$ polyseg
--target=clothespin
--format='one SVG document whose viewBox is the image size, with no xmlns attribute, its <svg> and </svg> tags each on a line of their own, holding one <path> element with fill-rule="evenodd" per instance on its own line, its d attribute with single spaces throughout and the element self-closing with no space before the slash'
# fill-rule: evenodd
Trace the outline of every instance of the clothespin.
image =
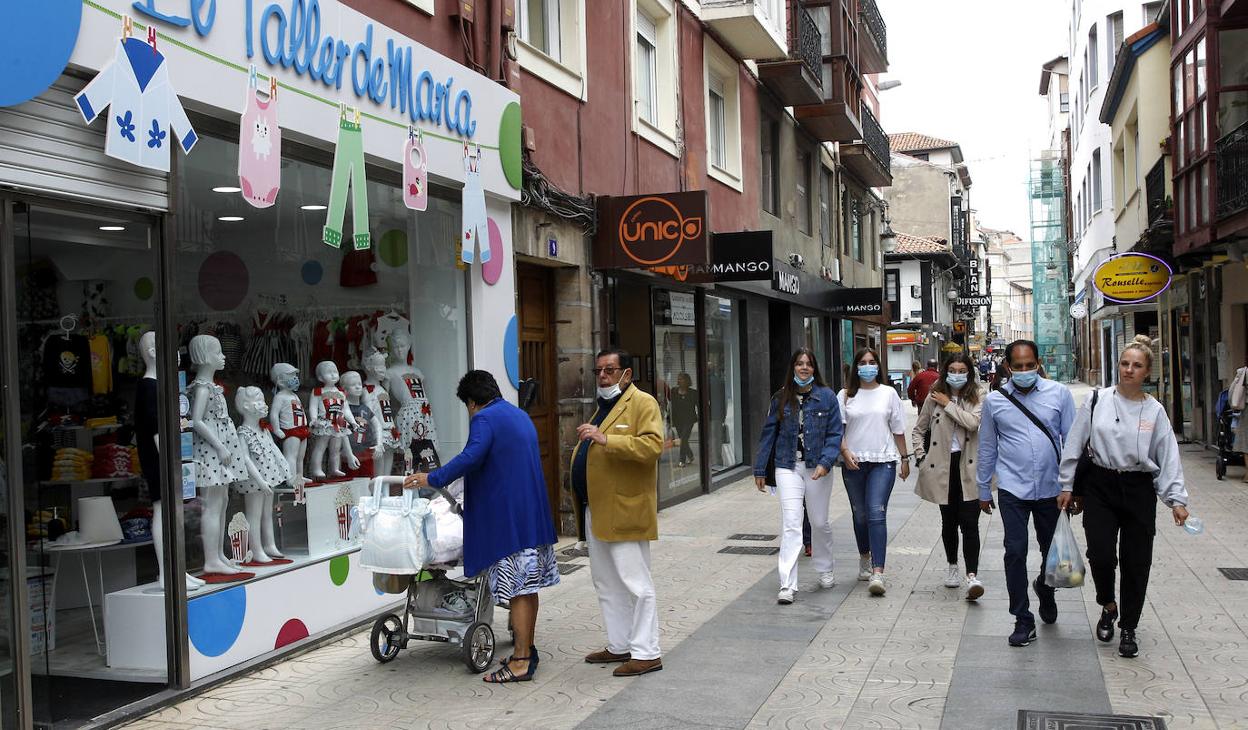
<svg viewBox="0 0 1248 730">
<path fill-rule="evenodd" d="M 147 41 L 156 55 L 157 51 L 157 34 L 155 26 L 149 24 L 147 31 Z"/>
<path fill-rule="evenodd" d="M 249 84 L 250 88 L 255 89 L 257 86 L 257 69 L 254 64 L 250 64 L 248 69 L 249 77 Z"/>
<path fill-rule="evenodd" d="M 409 124 L 407 127 L 407 129 L 409 140 L 415 141 L 418 139 L 417 132 L 414 126 Z"/>
<path fill-rule="evenodd" d="M 359 107 L 354 107 L 354 118 L 355 124 L 359 125 L 361 122 L 361 112 Z"/>
<path fill-rule="evenodd" d="M 347 108 L 345 102 L 340 102 L 340 110 L 339 108 L 340 115 L 340 119 L 346 119 L 346 110 Z"/>
<path fill-rule="evenodd" d="M 466 141 L 463 145 L 463 152 L 465 159 L 470 157 L 469 145 Z"/>
<path fill-rule="evenodd" d="M 277 95 L 278 84 L 274 75 L 270 75 L 269 79 L 270 83 L 269 88 L 269 101 L 273 101 Z"/>
<path fill-rule="evenodd" d="M 131 17 L 127 15 L 122 15 L 122 22 L 123 30 L 122 39 L 123 41 L 129 39 L 133 33 L 133 21 Z"/>
</svg>

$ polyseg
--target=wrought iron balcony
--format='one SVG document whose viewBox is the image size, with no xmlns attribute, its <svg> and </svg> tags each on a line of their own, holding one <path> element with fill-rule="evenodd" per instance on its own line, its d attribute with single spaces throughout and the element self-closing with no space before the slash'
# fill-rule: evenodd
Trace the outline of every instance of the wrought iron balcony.
<svg viewBox="0 0 1248 730">
<path fill-rule="evenodd" d="M 770 62 L 760 62 L 758 66 L 760 79 L 773 91 L 786 106 L 799 106 L 817 104 L 823 101 L 822 82 L 822 36 L 813 17 L 800 0 L 789 0 L 789 58 Z"/>
<path fill-rule="evenodd" d="M 1216 147 L 1217 152 L 1216 167 L 1217 195 L 1216 215 L 1219 219 L 1248 209 L 1248 121 L 1218 140 Z"/>
<path fill-rule="evenodd" d="M 868 150 L 885 171 L 891 174 L 891 158 L 888 138 L 881 126 L 869 109 L 864 105 L 861 110 L 863 133 L 863 140 Z"/>
<path fill-rule="evenodd" d="M 882 73 L 888 70 L 887 47 L 887 28 L 875 0 L 859 0 L 859 16 L 860 30 L 866 30 L 865 38 L 861 45 L 861 57 L 860 66 L 863 73 Z"/>
<path fill-rule="evenodd" d="M 862 128 L 862 137 L 860 141 L 843 147 L 845 166 L 865 184 L 875 187 L 886 187 L 891 185 L 891 160 L 888 139 L 881 126 L 865 104 L 860 106 L 860 117 Z"/>
<path fill-rule="evenodd" d="M 1147 173 L 1145 177 L 1145 186 L 1148 223 L 1151 226 L 1160 221 L 1169 219 L 1171 214 L 1166 202 L 1166 189 L 1165 158 L 1161 157 Z"/>
</svg>

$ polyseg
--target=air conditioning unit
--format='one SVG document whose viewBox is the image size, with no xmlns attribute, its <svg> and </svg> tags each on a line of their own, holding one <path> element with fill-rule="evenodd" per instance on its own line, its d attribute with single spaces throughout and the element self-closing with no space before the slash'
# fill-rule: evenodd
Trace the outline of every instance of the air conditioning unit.
<svg viewBox="0 0 1248 730">
<path fill-rule="evenodd" d="M 828 265 L 825 267 L 827 271 L 827 279 L 830 281 L 835 281 L 839 282 L 841 279 L 841 268 L 839 258 L 834 258 L 828 261 Z"/>
</svg>

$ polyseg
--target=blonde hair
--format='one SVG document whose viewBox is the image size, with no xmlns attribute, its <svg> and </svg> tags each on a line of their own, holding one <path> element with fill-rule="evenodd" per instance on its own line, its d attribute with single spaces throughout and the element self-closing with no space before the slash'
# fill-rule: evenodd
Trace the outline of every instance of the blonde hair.
<svg viewBox="0 0 1248 730">
<path fill-rule="evenodd" d="M 1149 368 L 1151 369 L 1153 364 L 1153 342 L 1151 338 L 1146 335 L 1140 334 L 1134 337 L 1126 346 L 1123 351 L 1124 353 L 1129 350 L 1138 350 L 1145 356 Z"/>
</svg>

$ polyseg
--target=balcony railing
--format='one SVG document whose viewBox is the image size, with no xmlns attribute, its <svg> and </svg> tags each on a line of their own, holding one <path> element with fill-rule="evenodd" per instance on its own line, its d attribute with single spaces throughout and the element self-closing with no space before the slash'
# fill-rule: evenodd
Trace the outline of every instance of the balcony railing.
<svg viewBox="0 0 1248 730">
<path fill-rule="evenodd" d="M 791 13 L 792 23 L 790 45 L 790 52 L 793 57 L 801 61 L 812 74 L 820 87 L 822 86 L 822 36 L 812 15 L 801 0 L 792 0 Z"/>
<path fill-rule="evenodd" d="M 1219 219 L 1248 208 L 1248 121 L 1217 141 L 1217 159 L 1216 164 L 1217 198 L 1216 213 Z"/>
<path fill-rule="evenodd" d="M 860 0 L 860 17 L 865 28 L 875 42 L 883 57 L 887 59 L 887 28 L 875 0 Z"/>
<path fill-rule="evenodd" d="M 1150 226 L 1169 217 L 1169 212 L 1166 204 L 1165 185 L 1166 181 L 1165 170 L 1165 161 L 1164 157 L 1158 160 L 1145 176 L 1145 185 L 1148 222 Z"/>
<path fill-rule="evenodd" d="M 863 140 L 867 149 L 884 170 L 891 175 L 891 162 L 889 142 L 887 136 L 867 105 L 863 104 L 861 108 L 861 118 L 863 133 Z"/>
</svg>

